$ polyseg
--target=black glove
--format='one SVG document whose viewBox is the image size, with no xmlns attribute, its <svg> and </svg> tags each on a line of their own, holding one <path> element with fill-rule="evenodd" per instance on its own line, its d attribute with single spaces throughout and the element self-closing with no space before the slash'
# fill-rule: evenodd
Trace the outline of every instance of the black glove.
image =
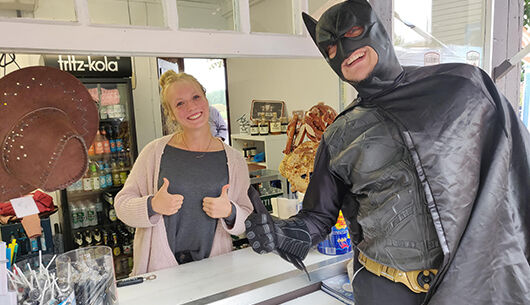
<svg viewBox="0 0 530 305">
<path fill-rule="evenodd" d="M 274 217 L 267 213 L 252 213 L 245 222 L 247 235 L 250 245 L 254 251 L 261 254 L 276 251 L 281 257 L 294 265 L 299 269 L 306 271 L 302 261 L 307 255 L 311 246 L 311 238 L 305 223 L 301 220 L 294 218 L 284 220 Z"/>
</svg>

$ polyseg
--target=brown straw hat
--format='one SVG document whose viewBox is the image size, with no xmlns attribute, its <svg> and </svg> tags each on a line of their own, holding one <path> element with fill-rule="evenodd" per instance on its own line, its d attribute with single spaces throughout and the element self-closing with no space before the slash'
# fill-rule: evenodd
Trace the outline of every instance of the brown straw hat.
<svg viewBox="0 0 530 305">
<path fill-rule="evenodd" d="M 64 188 L 81 178 L 85 172 L 88 164 L 87 148 L 94 139 L 99 124 L 97 106 L 82 83 L 69 73 L 51 67 L 37 66 L 20 69 L 0 78 L 0 141 L 0 201 L 5 201 L 22 196 L 38 188 L 48 191 L 53 191 Z"/>
</svg>

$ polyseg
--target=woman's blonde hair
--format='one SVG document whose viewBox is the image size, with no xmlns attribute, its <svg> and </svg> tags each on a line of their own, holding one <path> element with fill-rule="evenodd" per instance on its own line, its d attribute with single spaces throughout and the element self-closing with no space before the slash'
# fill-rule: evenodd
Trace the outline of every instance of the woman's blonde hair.
<svg viewBox="0 0 530 305">
<path fill-rule="evenodd" d="M 180 81 L 187 81 L 192 83 L 198 87 L 202 92 L 205 97 L 206 90 L 195 77 L 189 74 L 183 72 L 177 73 L 172 70 L 168 70 L 160 76 L 159 84 L 161 88 L 161 103 L 163 107 L 164 113 L 168 119 L 169 118 L 176 123 L 176 121 L 170 106 L 167 100 L 167 90 L 171 85 Z"/>
</svg>

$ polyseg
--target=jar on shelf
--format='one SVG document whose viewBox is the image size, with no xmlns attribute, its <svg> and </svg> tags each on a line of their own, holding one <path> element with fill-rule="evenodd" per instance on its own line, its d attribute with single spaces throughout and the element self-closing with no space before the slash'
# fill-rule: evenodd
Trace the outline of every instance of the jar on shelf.
<svg viewBox="0 0 530 305">
<path fill-rule="evenodd" d="M 259 135 L 268 135 L 269 133 L 269 123 L 267 119 L 266 119 L 264 114 L 262 114 L 261 117 L 261 119 L 259 123 Z"/>
<path fill-rule="evenodd" d="M 250 133 L 251 135 L 256 136 L 260 134 L 259 129 L 259 124 L 257 119 L 253 119 L 250 126 Z"/>
<path fill-rule="evenodd" d="M 277 135 L 281 134 L 281 123 L 277 116 L 277 113 L 273 113 L 273 117 L 270 122 L 270 134 L 273 135 Z"/>
<path fill-rule="evenodd" d="M 289 121 L 287 117 L 283 116 L 283 118 L 282 116 L 280 120 L 281 128 L 281 132 L 282 134 L 286 134 Z"/>
</svg>

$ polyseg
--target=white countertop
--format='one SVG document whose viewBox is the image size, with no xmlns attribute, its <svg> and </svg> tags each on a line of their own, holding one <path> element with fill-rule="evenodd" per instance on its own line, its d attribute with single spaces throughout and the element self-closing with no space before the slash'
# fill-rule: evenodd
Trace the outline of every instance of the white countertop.
<svg viewBox="0 0 530 305">
<path fill-rule="evenodd" d="M 140 284 L 118 288 L 119 305 L 137 305 L 154 304 L 158 305 L 171 304 L 180 304 L 191 302 L 198 304 L 205 304 L 213 301 L 217 303 L 232 304 L 253 303 L 259 299 L 266 300 L 267 296 L 262 294 L 274 294 L 278 290 L 291 289 L 287 286 L 297 287 L 306 286 L 312 283 L 318 283 L 323 275 L 317 271 L 326 268 L 327 272 L 331 272 L 329 266 L 344 269 L 347 258 L 351 258 L 351 253 L 343 256 L 329 256 L 321 254 L 315 250 L 310 252 L 304 262 L 311 274 L 313 280 L 309 282 L 305 273 L 299 271 L 292 265 L 273 253 L 259 255 L 247 248 L 223 255 L 208 259 L 154 272 L 157 276 L 156 280 L 145 281 Z M 329 304 L 337 304 L 335 299 L 329 296 Z M 320 299 L 326 297 L 319 294 Z M 247 295 L 241 297 L 242 293 Z"/>
</svg>

